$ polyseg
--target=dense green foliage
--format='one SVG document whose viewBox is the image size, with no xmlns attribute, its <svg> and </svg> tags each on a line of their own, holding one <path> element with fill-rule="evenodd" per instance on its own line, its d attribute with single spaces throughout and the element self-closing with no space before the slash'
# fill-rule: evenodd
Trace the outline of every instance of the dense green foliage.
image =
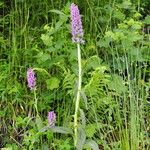
<svg viewBox="0 0 150 150">
<path fill-rule="evenodd" d="M 149 94 L 150 82 L 150 33 L 150 2 L 147 0 L 77 0 L 72 1 L 62 0 L 1 0 L 0 3 L 0 100 L 0 148 L 8 148 L 5 150 L 49 150 L 74 150 L 73 137 L 72 133 L 75 98 L 77 90 L 77 78 L 78 70 L 76 45 L 71 41 L 70 12 L 69 7 L 72 2 L 76 3 L 79 7 L 83 22 L 85 45 L 81 46 L 82 58 L 82 84 L 79 125 L 79 135 L 78 149 L 92 150 L 97 150 L 98 145 L 100 150 L 150 150 L 150 98 Z M 26 74 L 28 68 L 32 67 L 36 73 L 37 83 L 36 91 L 38 116 L 34 106 L 35 100 L 35 93 L 27 87 Z M 57 118 L 56 124 L 57 128 L 53 129 L 48 128 L 47 113 L 53 110 L 56 112 Z"/>
</svg>

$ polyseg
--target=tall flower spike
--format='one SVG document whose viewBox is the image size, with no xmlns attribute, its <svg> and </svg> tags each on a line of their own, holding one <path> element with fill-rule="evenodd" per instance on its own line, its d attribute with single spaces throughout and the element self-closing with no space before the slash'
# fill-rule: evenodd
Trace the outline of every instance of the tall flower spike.
<svg viewBox="0 0 150 150">
<path fill-rule="evenodd" d="M 78 7 L 78 6 L 73 3 L 72 3 L 70 8 L 71 14 L 71 20 L 72 34 L 72 41 L 76 43 L 84 44 L 83 35 L 83 31 L 81 19 L 80 13 Z"/>
<path fill-rule="evenodd" d="M 50 111 L 49 113 L 48 111 L 48 122 L 50 127 L 54 127 L 55 125 L 56 119 L 56 115 L 54 111 Z"/>
<path fill-rule="evenodd" d="M 36 84 L 36 79 L 35 74 L 33 70 L 34 69 L 29 68 L 27 71 L 27 76 L 28 88 L 29 86 L 30 90 L 33 90 L 35 88 Z"/>
</svg>

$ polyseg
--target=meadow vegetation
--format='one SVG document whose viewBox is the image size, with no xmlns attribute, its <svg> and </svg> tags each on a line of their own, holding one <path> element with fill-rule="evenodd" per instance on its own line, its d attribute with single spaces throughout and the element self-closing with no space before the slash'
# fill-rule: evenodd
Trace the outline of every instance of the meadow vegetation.
<svg viewBox="0 0 150 150">
<path fill-rule="evenodd" d="M 75 0 L 73 1 L 65 0 L 0 0 L 0 147 L 3 150 L 93 150 L 150 150 L 150 49 L 150 1 L 146 0 Z M 77 143 L 74 145 L 74 118 L 76 98 L 78 91 L 78 64 L 77 45 L 72 42 L 70 10 L 71 3 L 77 4 L 80 10 L 84 34 L 83 36 L 85 43 L 80 45 L 81 53 L 82 79 L 82 87 L 80 91 L 80 99 L 77 122 Z M 33 91 L 28 87 L 27 78 L 27 69 L 32 68 L 35 74 L 36 82 L 36 87 Z M 49 119 L 52 115 L 56 117 L 52 121 L 51 127 Z"/>
</svg>

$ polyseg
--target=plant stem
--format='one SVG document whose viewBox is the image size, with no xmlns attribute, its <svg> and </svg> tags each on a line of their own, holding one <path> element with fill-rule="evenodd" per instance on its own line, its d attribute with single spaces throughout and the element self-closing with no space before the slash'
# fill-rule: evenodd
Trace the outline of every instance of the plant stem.
<svg viewBox="0 0 150 150">
<path fill-rule="evenodd" d="M 38 114 L 37 101 L 36 90 L 37 89 L 34 89 L 34 93 L 35 105 L 34 103 L 36 111 L 36 112 L 38 116 Z"/>
<path fill-rule="evenodd" d="M 81 55 L 80 44 L 77 44 L 78 59 L 78 83 L 77 94 L 75 103 L 75 107 L 74 122 L 74 145 L 76 146 L 77 145 L 78 131 L 77 132 L 78 128 L 78 120 L 77 122 L 78 118 L 78 113 L 79 109 L 80 97 L 81 87 L 82 79 L 81 70 L 82 72 L 81 63 Z"/>
</svg>

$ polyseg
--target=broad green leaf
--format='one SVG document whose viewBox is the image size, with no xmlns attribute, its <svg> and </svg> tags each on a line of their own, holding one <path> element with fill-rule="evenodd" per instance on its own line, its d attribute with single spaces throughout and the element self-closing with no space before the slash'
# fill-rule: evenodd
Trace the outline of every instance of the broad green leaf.
<svg viewBox="0 0 150 150">
<path fill-rule="evenodd" d="M 33 68 L 33 70 L 40 71 L 38 72 L 44 73 L 49 76 L 51 75 L 44 69 L 42 68 Z"/>
<path fill-rule="evenodd" d="M 70 138 L 59 140 L 62 141 L 58 144 L 58 148 L 56 149 L 63 150 L 71 150 L 72 148 L 71 144 L 70 146 L 71 142 L 70 144 L 71 139 Z"/>
<path fill-rule="evenodd" d="M 149 24 L 150 24 L 150 15 L 147 15 L 144 20 L 144 23 Z"/>
<path fill-rule="evenodd" d="M 0 2 L 0 6 L 1 8 L 4 4 L 4 2 Z"/>
<path fill-rule="evenodd" d="M 60 80 L 59 79 L 55 77 L 51 77 L 50 79 L 46 80 L 47 86 L 47 88 L 51 90 L 55 89 L 59 87 Z"/>
<path fill-rule="evenodd" d="M 47 126 L 43 127 L 40 131 L 40 132 L 44 132 L 48 130 L 50 130 L 55 133 L 69 134 L 73 134 L 73 133 L 72 129 L 60 126 L 48 127 L 50 126 Z"/>
<path fill-rule="evenodd" d="M 53 38 L 53 37 L 46 34 L 41 34 L 41 38 L 43 42 L 46 46 L 52 46 L 53 40 L 52 42 Z"/>
<path fill-rule="evenodd" d="M 61 15 L 65 15 L 62 11 L 54 9 L 49 11 L 50 12 L 51 12 Z"/>
<path fill-rule="evenodd" d="M 96 124 L 88 124 L 86 127 L 86 133 L 87 137 L 92 138 L 96 132 L 96 128 L 97 128 Z"/>
<path fill-rule="evenodd" d="M 112 79 L 110 83 L 108 83 L 109 87 L 109 89 L 115 91 L 119 94 L 121 94 L 123 91 L 123 93 L 127 91 L 127 86 L 126 88 L 125 83 L 121 76 L 114 74 L 113 76 L 112 74 Z"/>
<path fill-rule="evenodd" d="M 77 150 L 82 150 L 83 148 L 84 143 L 85 145 L 86 136 L 85 132 L 82 128 L 78 128 L 78 133 L 77 146 L 76 145 Z"/>
<path fill-rule="evenodd" d="M 43 127 L 40 131 L 40 132 L 44 132 L 50 129 L 50 127 L 47 126 Z"/>
<path fill-rule="evenodd" d="M 118 7 L 125 9 L 130 9 L 132 5 L 132 3 L 131 2 L 127 0 L 128 1 L 123 1 L 123 3 L 122 4 L 118 4 Z"/>
<path fill-rule="evenodd" d="M 53 126 L 55 127 L 50 128 L 53 132 L 65 134 L 73 134 L 72 129 L 64 127 L 58 126 Z"/>
<path fill-rule="evenodd" d="M 42 143 L 41 148 L 43 150 L 49 150 L 49 146 L 47 142 L 43 142 L 45 143 Z"/>
<path fill-rule="evenodd" d="M 38 53 L 36 57 L 37 57 L 38 61 L 38 63 L 42 63 L 45 62 L 50 59 L 50 55 L 46 53 L 41 52 L 39 53 Z"/>
<path fill-rule="evenodd" d="M 117 10 L 115 11 L 114 12 L 114 17 L 122 21 L 123 19 L 124 21 L 125 17 L 124 13 L 120 12 L 122 11 Z"/>
<path fill-rule="evenodd" d="M 40 116 L 36 116 L 36 124 L 39 132 L 43 127 L 43 124 L 41 119 Z"/>
<path fill-rule="evenodd" d="M 80 115 L 82 123 L 83 128 L 85 128 L 86 124 L 86 118 L 83 110 L 81 108 L 80 111 Z"/>
<path fill-rule="evenodd" d="M 86 95 L 84 91 L 81 91 L 80 93 L 81 95 L 82 100 L 83 99 L 85 105 L 84 105 L 87 110 L 88 108 L 87 98 Z"/>
<path fill-rule="evenodd" d="M 100 66 L 102 62 L 102 61 L 98 56 L 94 55 L 95 56 L 90 57 L 86 62 L 84 66 L 84 70 L 87 71 L 85 70 L 96 69 L 97 67 L 101 67 Z"/>
<path fill-rule="evenodd" d="M 93 140 L 86 140 L 85 146 L 87 146 L 87 147 L 92 149 L 93 150 L 99 150 L 99 147 L 97 143 Z"/>
</svg>

